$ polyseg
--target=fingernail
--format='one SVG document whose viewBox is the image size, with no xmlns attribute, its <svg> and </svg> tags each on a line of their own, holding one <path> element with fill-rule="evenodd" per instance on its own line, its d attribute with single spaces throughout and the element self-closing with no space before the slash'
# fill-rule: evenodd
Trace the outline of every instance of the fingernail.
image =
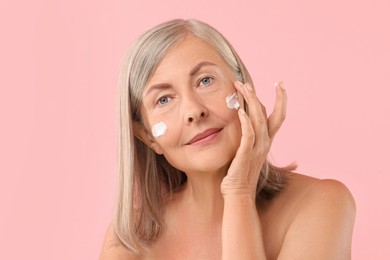
<svg viewBox="0 0 390 260">
<path fill-rule="evenodd" d="M 281 89 L 285 90 L 285 87 L 283 82 L 279 82 L 279 85 Z"/>
<path fill-rule="evenodd" d="M 280 82 L 276 82 L 274 85 L 275 87 L 279 87 L 278 86 L 282 89 L 284 90 L 285 89 L 284 84 L 281 80 Z"/>
</svg>

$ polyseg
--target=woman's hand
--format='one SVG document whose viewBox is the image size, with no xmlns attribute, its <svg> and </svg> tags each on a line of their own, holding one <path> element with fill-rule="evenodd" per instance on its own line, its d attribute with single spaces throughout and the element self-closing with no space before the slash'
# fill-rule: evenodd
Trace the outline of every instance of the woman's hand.
<svg viewBox="0 0 390 260">
<path fill-rule="evenodd" d="M 241 107 L 238 112 L 241 124 L 242 134 L 240 145 L 227 173 L 222 182 L 221 187 L 221 191 L 223 196 L 240 194 L 245 195 L 250 195 L 254 200 L 256 195 L 256 189 L 261 169 L 266 159 L 274 137 L 281 126 L 285 118 L 286 112 L 287 99 L 286 92 L 281 82 L 276 85 L 276 99 L 273 112 L 268 119 L 265 108 L 257 97 L 252 86 L 236 81 L 234 84 L 235 87 L 244 98 L 248 105 L 249 111 L 249 116 Z"/>
</svg>

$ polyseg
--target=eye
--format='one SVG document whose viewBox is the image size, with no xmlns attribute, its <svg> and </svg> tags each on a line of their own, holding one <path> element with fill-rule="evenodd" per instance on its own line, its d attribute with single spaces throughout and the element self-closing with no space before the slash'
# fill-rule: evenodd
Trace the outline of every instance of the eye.
<svg viewBox="0 0 390 260">
<path fill-rule="evenodd" d="M 205 77 L 201 79 L 199 83 L 199 84 L 201 87 L 205 87 L 209 85 L 210 85 L 213 79 L 214 78 L 209 77 Z"/>
<path fill-rule="evenodd" d="M 169 102 L 170 98 L 166 96 L 164 96 L 162 97 L 157 100 L 157 104 L 160 105 L 164 105 Z"/>
</svg>

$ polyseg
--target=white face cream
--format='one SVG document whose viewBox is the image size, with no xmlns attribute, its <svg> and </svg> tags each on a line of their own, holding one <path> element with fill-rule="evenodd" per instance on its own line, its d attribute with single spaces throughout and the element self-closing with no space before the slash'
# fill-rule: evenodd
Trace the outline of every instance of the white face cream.
<svg viewBox="0 0 390 260">
<path fill-rule="evenodd" d="M 238 96 L 236 92 L 234 93 L 233 94 L 226 97 L 226 103 L 228 108 L 230 109 L 234 109 L 238 110 L 240 106 L 238 99 Z"/>
<path fill-rule="evenodd" d="M 159 123 L 158 123 L 152 126 L 152 134 L 154 137 L 158 137 L 162 136 L 166 133 L 167 127 L 165 123 L 161 122 Z"/>
</svg>

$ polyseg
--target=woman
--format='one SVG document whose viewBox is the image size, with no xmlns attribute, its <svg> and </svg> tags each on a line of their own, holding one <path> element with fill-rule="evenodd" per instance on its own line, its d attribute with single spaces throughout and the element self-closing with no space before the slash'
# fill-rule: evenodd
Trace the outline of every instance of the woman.
<svg viewBox="0 0 390 260">
<path fill-rule="evenodd" d="M 250 75 L 232 47 L 222 35 L 210 26 L 197 20 L 172 20 L 151 29 L 139 38 L 128 53 L 122 73 L 120 88 L 120 132 L 118 192 L 115 217 L 107 231 L 100 259 L 351 259 L 351 241 L 355 212 L 354 200 L 346 187 L 340 182 L 333 180 L 321 180 L 291 172 L 296 166 L 278 168 L 269 163 L 266 158 L 273 139 L 284 119 L 286 111 L 286 91 L 281 83 L 276 84 L 276 100 L 274 110 L 269 117 L 255 93 Z"/>
</svg>

